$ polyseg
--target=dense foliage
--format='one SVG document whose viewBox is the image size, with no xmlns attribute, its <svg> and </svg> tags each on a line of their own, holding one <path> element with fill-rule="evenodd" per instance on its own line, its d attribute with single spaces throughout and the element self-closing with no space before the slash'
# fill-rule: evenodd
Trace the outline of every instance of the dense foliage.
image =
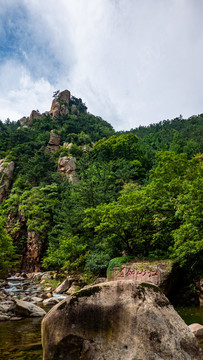
<svg viewBox="0 0 203 360">
<path fill-rule="evenodd" d="M 15 170 L 9 196 L 2 202 L 0 210 L 0 262 L 5 265 L 2 270 L 6 271 L 12 263 L 14 254 L 26 254 L 27 232 L 34 231 L 40 236 L 42 247 L 41 261 L 45 269 L 64 269 L 96 274 L 104 274 L 111 259 L 121 256 L 156 259 L 171 258 L 181 266 L 200 266 L 200 260 L 203 253 L 202 205 L 203 201 L 202 158 L 202 141 L 203 115 L 193 117 L 187 120 L 179 118 L 125 132 L 115 133 L 111 125 L 100 118 L 86 113 L 86 107 L 81 100 L 73 97 L 71 101 L 82 111 L 77 115 L 64 115 L 54 119 L 46 114 L 32 122 L 31 126 L 20 126 L 19 122 L 0 122 L 0 157 L 15 162 Z M 77 160 L 77 174 L 79 181 L 73 184 L 57 171 L 58 159 L 64 156 L 74 156 Z M 52 130 L 61 136 L 61 143 L 72 143 L 69 147 L 61 145 L 58 150 L 50 154 L 45 151 Z"/>
</svg>

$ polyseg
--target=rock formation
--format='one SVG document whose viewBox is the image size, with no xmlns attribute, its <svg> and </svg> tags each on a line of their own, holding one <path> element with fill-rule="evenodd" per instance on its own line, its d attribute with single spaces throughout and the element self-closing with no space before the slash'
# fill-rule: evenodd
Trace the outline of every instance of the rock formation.
<svg viewBox="0 0 203 360">
<path fill-rule="evenodd" d="M 46 146 L 45 152 L 48 154 L 50 154 L 60 149 L 59 148 L 59 147 L 61 139 L 60 135 L 56 134 L 53 129 L 52 131 L 51 129 L 50 137 L 47 147 Z"/>
<path fill-rule="evenodd" d="M 58 170 L 62 175 L 63 176 L 67 177 L 72 184 L 73 182 L 73 184 L 78 182 L 78 179 L 76 173 L 76 158 L 74 157 L 70 157 L 64 156 L 66 157 L 59 158 L 58 163 Z"/>
<path fill-rule="evenodd" d="M 40 271 L 41 267 L 40 263 L 42 251 L 42 243 L 39 232 L 33 231 L 29 231 L 28 234 L 27 244 L 27 248 L 23 261 L 22 265 L 22 269 L 27 272 L 35 272 Z"/>
<path fill-rule="evenodd" d="M 9 162 L 7 162 L 7 159 L 3 158 L 5 159 L 0 159 L 0 202 L 1 204 L 2 200 L 6 198 L 8 191 L 9 187 L 11 183 L 12 178 L 14 169 L 14 163 L 13 161 Z"/>
<path fill-rule="evenodd" d="M 145 282 L 151 283 L 158 286 L 162 288 L 168 287 L 168 279 L 170 276 L 172 269 L 172 263 L 170 260 L 166 261 L 162 260 L 163 261 L 149 262 L 139 262 L 128 264 L 124 264 L 121 268 L 117 267 L 113 268 L 112 270 L 107 273 L 107 280 L 134 280 L 138 284 Z"/>
<path fill-rule="evenodd" d="M 14 311 L 19 317 L 19 315 L 25 317 L 42 317 L 47 314 L 46 313 L 43 309 L 33 303 L 28 302 L 17 299 L 15 299 L 15 304 Z"/>
<path fill-rule="evenodd" d="M 33 119 L 41 118 L 42 116 L 38 111 L 34 110 L 32 110 L 32 111 L 29 118 L 28 125 L 30 126 L 32 123 Z"/>
<path fill-rule="evenodd" d="M 27 118 L 25 116 L 20 119 L 19 120 L 21 126 L 25 125 L 27 122 Z"/>
<path fill-rule="evenodd" d="M 60 92 L 57 98 L 52 101 L 51 109 L 49 113 L 50 114 L 52 118 L 59 117 L 57 116 L 68 114 L 69 112 L 68 105 L 69 107 L 70 97 L 70 92 L 69 90 L 65 90 L 61 92 Z"/>
<path fill-rule="evenodd" d="M 71 114 L 76 115 L 80 114 L 79 113 L 78 109 L 77 111 L 77 107 L 74 103 L 71 107 Z"/>
<path fill-rule="evenodd" d="M 164 360 L 202 360 L 202 352 L 196 339 L 187 326 L 170 304 L 167 298 L 160 292 L 159 288 L 151 284 L 144 283 L 137 285 L 135 281 L 130 280 L 122 281 L 118 280 L 88 287 L 77 292 L 67 298 L 50 310 L 43 320 L 42 327 L 43 360 L 74 360 L 78 359 L 89 360 L 119 360 Z"/>
</svg>

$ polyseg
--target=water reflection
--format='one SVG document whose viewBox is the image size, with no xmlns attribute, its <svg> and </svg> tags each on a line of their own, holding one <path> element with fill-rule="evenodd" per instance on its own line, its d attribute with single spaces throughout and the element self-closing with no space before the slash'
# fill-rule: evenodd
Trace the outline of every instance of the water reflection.
<svg viewBox="0 0 203 360">
<path fill-rule="evenodd" d="M 41 318 L 35 318 L 33 319 L 26 319 L 18 321 L 9 321 L 0 323 L 0 355 L 1 360 L 41 360 L 42 358 L 41 335 L 40 331 L 41 325 Z"/>
</svg>

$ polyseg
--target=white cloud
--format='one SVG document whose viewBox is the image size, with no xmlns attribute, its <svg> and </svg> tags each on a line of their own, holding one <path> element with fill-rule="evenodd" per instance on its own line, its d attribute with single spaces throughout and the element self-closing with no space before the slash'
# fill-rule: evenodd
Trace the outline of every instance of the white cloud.
<svg viewBox="0 0 203 360">
<path fill-rule="evenodd" d="M 28 70 L 18 63 L 11 61 L 7 61 L 0 69 L 1 86 L 0 101 L 0 119 L 4 120 L 9 117 L 12 120 L 17 120 L 24 116 L 29 116 L 32 110 L 37 109 L 42 112 L 49 110 L 50 106 L 51 97 L 54 90 L 53 86 L 46 80 L 42 78 L 34 80 Z"/>
<path fill-rule="evenodd" d="M 5 111 L 2 101 L 6 104 L 12 98 L 11 110 L 21 113 L 30 106 L 29 113 L 34 108 L 48 110 L 51 103 L 50 92 L 58 89 L 62 90 L 68 88 L 74 96 L 82 98 L 86 103 L 90 112 L 103 117 L 118 129 L 126 129 L 159 121 L 168 118 L 172 118 L 181 114 L 185 117 L 202 112 L 202 100 L 203 88 L 202 69 L 203 53 L 202 49 L 203 33 L 203 26 L 201 16 L 203 8 L 203 3 L 199 1 L 195 2 L 188 0 L 155 0 L 135 0 L 61 0 L 55 1 L 49 0 L 48 5 L 46 0 L 25 0 L 20 2 L 26 9 L 26 22 L 27 32 L 31 38 L 22 39 L 21 51 L 23 59 L 22 69 L 18 66 L 19 77 L 15 72 L 15 67 L 5 71 L 5 84 L 7 79 L 6 92 L 1 89 L 0 94 L 2 111 Z M 27 93 L 32 101 L 23 100 L 23 96 L 27 97 Z M 28 79 L 21 86 L 22 80 Z M 16 102 L 17 98 L 22 100 Z"/>
</svg>

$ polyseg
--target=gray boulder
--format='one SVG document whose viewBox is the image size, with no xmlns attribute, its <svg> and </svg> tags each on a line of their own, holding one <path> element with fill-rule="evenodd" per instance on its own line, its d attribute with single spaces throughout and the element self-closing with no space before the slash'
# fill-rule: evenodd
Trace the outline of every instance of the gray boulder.
<svg viewBox="0 0 203 360">
<path fill-rule="evenodd" d="M 43 301 L 43 306 L 50 306 L 55 305 L 59 303 L 59 300 L 53 297 L 46 299 Z"/>
<path fill-rule="evenodd" d="M 121 281 L 106 282 L 80 290 L 53 307 L 43 319 L 42 326 L 43 360 L 54 360 L 58 359 L 69 360 L 81 359 L 86 360 L 119 360 L 164 360 L 202 360 L 202 353 L 197 341 L 194 336 L 166 298 L 155 285 L 143 283 L 138 285 L 134 280 Z"/>
<path fill-rule="evenodd" d="M 43 309 L 36 305 L 32 303 L 26 301 L 15 299 L 15 304 L 13 310 L 16 315 L 19 315 L 25 317 L 42 317 L 46 315 L 46 313 Z"/>
</svg>

